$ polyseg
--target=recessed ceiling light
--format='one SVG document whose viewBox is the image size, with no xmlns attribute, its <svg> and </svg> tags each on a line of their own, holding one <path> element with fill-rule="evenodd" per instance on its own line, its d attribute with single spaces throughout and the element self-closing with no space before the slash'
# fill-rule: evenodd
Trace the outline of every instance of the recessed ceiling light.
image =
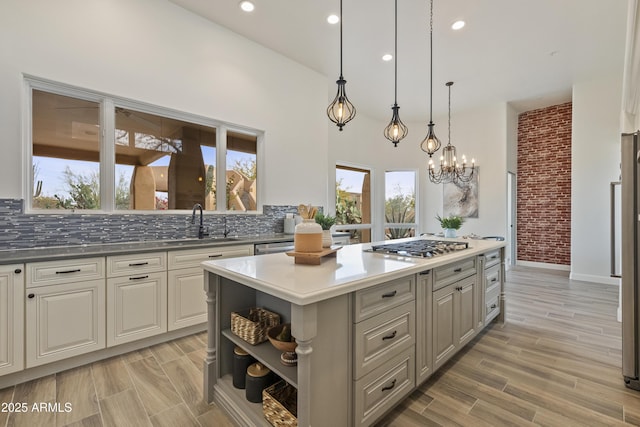
<svg viewBox="0 0 640 427">
<path fill-rule="evenodd" d="M 394 57 L 390 54 L 386 54 L 382 56 L 382 60 L 385 61 L 391 61 L 393 58 Z"/>
<path fill-rule="evenodd" d="M 461 20 L 457 20 L 459 21 L 454 22 L 451 27 L 453 30 L 457 30 L 462 29 L 465 25 L 465 21 Z"/>
<path fill-rule="evenodd" d="M 240 7 L 243 11 L 248 12 L 252 12 L 255 8 L 254 4 L 250 1 L 245 0 L 245 1 L 240 2 Z"/>
<path fill-rule="evenodd" d="M 330 24 L 337 24 L 339 21 L 340 20 L 338 16 L 334 14 L 327 16 L 327 22 Z"/>
</svg>

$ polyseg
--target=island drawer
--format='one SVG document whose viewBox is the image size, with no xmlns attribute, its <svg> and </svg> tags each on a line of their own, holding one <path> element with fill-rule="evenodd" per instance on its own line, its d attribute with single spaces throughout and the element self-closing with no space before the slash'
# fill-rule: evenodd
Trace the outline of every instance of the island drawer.
<svg viewBox="0 0 640 427">
<path fill-rule="evenodd" d="M 501 282 L 500 277 L 500 267 L 501 266 L 497 265 L 485 271 L 485 291 L 487 295 L 493 290 L 496 289 L 499 291 Z"/>
<path fill-rule="evenodd" d="M 499 293 L 491 296 L 491 297 L 487 296 L 485 300 L 485 324 L 486 324 L 495 318 L 500 312 L 500 297 Z"/>
<path fill-rule="evenodd" d="M 414 347 L 412 346 L 396 356 L 380 367 L 355 382 L 355 426 L 368 426 L 408 395 L 415 386 L 415 376 Z"/>
<path fill-rule="evenodd" d="M 107 257 L 107 276 L 112 277 L 165 270 L 167 265 L 167 257 L 166 252 L 157 252 L 153 253 L 132 254 Z"/>
<path fill-rule="evenodd" d="M 491 267 L 500 263 L 500 249 L 498 249 L 484 254 L 485 260 L 485 269 Z"/>
<path fill-rule="evenodd" d="M 177 250 L 168 252 L 168 270 L 195 267 L 200 267 L 201 262 L 205 261 L 232 257 L 247 256 L 253 255 L 253 245 L 239 245 L 235 246 L 214 247 L 182 250 Z"/>
<path fill-rule="evenodd" d="M 415 344 L 415 301 L 411 301 L 377 316 L 368 319 L 354 325 L 354 378 L 358 379 L 406 348 Z"/>
<path fill-rule="evenodd" d="M 373 287 L 361 290 L 355 292 L 355 300 L 354 321 L 359 322 L 397 306 L 401 305 L 409 301 L 414 301 L 416 292 L 415 285 L 415 280 L 414 275 L 395 280 Z"/>
<path fill-rule="evenodd" d="M 49 285 L 65 284 L 70 282 L 85 281 L 97 279 L 103 279 L 105 276 L 105 259 L 102 257 L 88 258 L 58 261 L 28 263 L 26 266 L 26 288 Z"/>
<path fill-rule="evenodd" d="M 450 284 L 470 276 L 476 273 L 477 258 L 475 256 L 460 261 L 439 267 L 434 268 L 434 281 L 433 292 Z"/>
</svg>

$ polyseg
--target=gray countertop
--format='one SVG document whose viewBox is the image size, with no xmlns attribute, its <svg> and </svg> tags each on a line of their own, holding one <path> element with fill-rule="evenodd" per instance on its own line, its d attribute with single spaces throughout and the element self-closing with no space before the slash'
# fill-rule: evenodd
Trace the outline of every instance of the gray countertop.
<svg viewBox="0 0 640 427">
<path fill-rule="evenodd" d="M 209 238 L 198 239 L 194 238 L 184 239 L 122 242 L 82 244 L 21 249 L 12 249 L 0 250 L 0 264 L 8 264 L 47 261 L 86 257 L 115 255 L 131 253 L 151 252 L 161 250 L 178 250 L 208 247 L 276 242 L 293 241 L 293 235 L 280 233 L 265 234 L 224 238 Z"/>
</svg>

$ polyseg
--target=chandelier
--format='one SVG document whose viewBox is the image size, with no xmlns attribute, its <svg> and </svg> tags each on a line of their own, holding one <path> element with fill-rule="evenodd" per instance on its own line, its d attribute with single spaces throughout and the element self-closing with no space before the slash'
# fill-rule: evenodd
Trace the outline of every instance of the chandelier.
<svg viewBox="0 0 640 427">
<path fill-rule="evenodd" d="M 395 35 L 394 39 L 395 43 L 394 52 L 394 64 L 395 68 L 394 73 L 394 104 L 392 108 L 392 117 L 390 122 L 384 130 L 384 134 L 385 138 L 392 142 L 396 148 L 398 143 L 408 134 L 408 128 L 401 120 L 399 116 L 399 107 L 397 103 L 397 0 L 395 0 Z"/>
<path fill-rule="evenodd" d="M 440 140 L 436 136 L 433 129 L 434 128 L 434 124 L 432 120 L 432 103 L 433 99 L 432 97 L 433 75 L 433 0 L 431 0 L 430 3 L 430 91 L 429 95 L 430 101 L 430 118 L 428 126 L 428 132 L 426 137 L 421 143 L 421 149 L 428 154 L 430 158 L 440 148 L 441 144 Z"/>
<path fill-rule="evenodd" d="M 432 158 L 429 159 L 428 168 L 430 181 L 437 184 L 444 183 L 449 183 L 468 182 L 473 178 L 475 167 L 475 160 L 472 159 L 471 168 L 467 167 L 466 158 L 463 154 L 461 164 L 458 163 L 457 159 L 455 146 L 451 145 L 451 87 L 454 82 L 446 82 L 449 91 L 448 112 L 448 143 L 443 149 L 443 153 L 440 159 L 440 167 L 437 172 Z"/>
<path fill-rule="evenodd" d="M 352 103 L 348 99 L 345 90 L 346 81 L 343 77 L 342 70 L 342 61 L 343 57 L 342 46 L 342 0 L 340 0 L 340 75 L 337 81 L 338 89 L 336 96 L 331 104 L 327 107 L 327 114 L 330 120 L 336 124 L 341 132 L 344 126 L 355 117 L 356 110 Z"/>
</svg>

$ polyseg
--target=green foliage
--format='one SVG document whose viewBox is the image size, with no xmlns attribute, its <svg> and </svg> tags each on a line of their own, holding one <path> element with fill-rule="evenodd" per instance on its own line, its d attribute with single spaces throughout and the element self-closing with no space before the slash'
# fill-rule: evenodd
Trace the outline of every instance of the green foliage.
<svg viewBox="0 0 640 427">
<path fill-rule="evenodd" d="M 357 206 L 356 201 L 352 199 L 346 189 L 341 187 L 343 181 L 339 180 L 336 184 L 336 224 L 362 224 L 362 215 L 360 210 Z"/>
<path fill-rule="evenodd" d="M 121 173 L 118 179 L 118 182 L 115 190 L 116 194 L 115 195 L 116 209 L 122 210 L 126 210 L 130 208 L 130 181 L 126 177 L 124 173 Z"/>
<path fill-rule="evenodd" d="M 69 166 L 66 166 L 63 175 L 64 184 L 66 185 L 69 195 L 68 199 L 57 195 L 53 195 L 58 201 L 58 207 L 65 209 L 100 209 L 99 184 L 99 177 L 97 172 L 93 172 L 88 175 L 83 175 L 79 173 L 74 173 Z"/>
<path fill-rule="evenodd" d="M 257 176 L 256 160 L 252 159 L 246 159 L 244 160 L 236 160 L 234 166 L 231 168 L 235 171 L 240 173 L 250 180 L 255 180 Z"/>
<path fill-rule="evenodd" d="M 415 194 L 405 195 L 399 194 L 391 198 L 386 199 L 385 204 L 385 221 L 388 223 L 415 223 Z M 400 228 L 396 227 L 394 228 L 389 228 L 385 230 L 385 236 L 389 239 L 394 239 L 407 237 L 411 237 L 411 228 L 406 227 Z"/>
<path fill-rule="evenodd" d="M 336 218 L 329 215 L 323 215 L 322 213 L 318 212 L 315 217 L 315 219 L 316 223 L 320 224 L 323 230 L 329 230 L 336 222 Z"/>
<path fill-rule="evenodd" d="M 439 214 L 435 217 L 440 223 L 441 227 L 444 229 L 453 229 L 458 230 L 462 225 L 464 223 L 464 219 L 458 216 L 454 216 L 442 218 Z"/>
</svg>

